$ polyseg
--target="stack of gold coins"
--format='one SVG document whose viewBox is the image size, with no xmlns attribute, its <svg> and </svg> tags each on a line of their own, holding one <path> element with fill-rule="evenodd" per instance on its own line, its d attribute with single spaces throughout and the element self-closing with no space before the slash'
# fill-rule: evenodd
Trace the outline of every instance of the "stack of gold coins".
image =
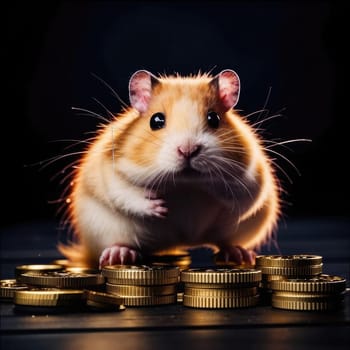
<svg viewBox="0 0 350 350">
<path fill-rule="evenodd" d="M 270 286 L 273 281 L 290 278 L 311 278 L 320 275 L 323 269 L 322 258 L 321 256 L 315 255 L 299 254 L 301 255 L 258 255 L 256 258 L 256 268 L 262 271 L 262 279 L 260 287 L 261 302 L 265 304 L 270 304 L 271 302 L 272 291 Z"/>
<path fill-rule="evenodd" d="M 113 265 L 102 268 L 102 275 L 107 279 L 106 286 L 106 293 L 115 294 L 122 297 L 126 306 L 144 306 L 174 304 L 177 300 L 177 286 L 179 278 L 179 268 L 174 266 L 159 266 L 137 265 Z"/>
<path fill-rule="evenodd" d="M 191 268 L 181 272 L 181 280 L 184 284 L 183 305 L 188 307 L 213 309 L 222 308 L 240 308 L 253 306 L 257 305 L 259 299 L 258 286 L 261 280 L 261 271 L 254 269 L 245 269 L 215 267 L 213 268 Z"/>
<path fill-rule="evenodd" d="M 154 254 L 146 258 L 146 262 L 151 266 L 176 266 L 179 268 L 180 272 L 184 270 L 189 268 L 192 262 L 191 255 L 188 251 L 180 250 L 172 251 L 169 252 L 165 251 Z M 177 286 L 177 301 L 182 303 L 183 298 L 184 288 L 183 284 L 180 280 L 180 273 L 179 275 L 179 280 Z"/>
<path fill-rule="evenodd" d="M 263 277 L 270 276 L 293 277 L 297 277 L 301 276 L 306 278 L 318 275 L 322 273 L 322 256 L 316 255 L 298 254 L 300 255 L 258 255 L 256 258 L 256 268 L 261 269 Z M 273 278 L 274 280 L 278 278 Z"/>
<path fill-rule="evenodd" d="M 42 265 L 42 264 L 35 265 L 22 265 L 15 268 L 16 280 L 1 280 L 1 300 L 6 299 L 13 302 L 16 310 L 36 313 L 47 312 L 55 312 L 80 310 L 87 300 L 84 296 L 84 289 L 91 288 L 104 287 L 105 279 L 100 272 L 96 271 L 82 272 L 82 270 L 70 271 L 62 266 L 55 264 Z"/>
<path fill-rule="evenodd" d="M 277 280 L 271 281 L 272 297 L 272 306 L 276 308 L 291 310 L 314 311 L 322 311 L 335 310 L 340 308 L 343 306 L 346 287 L 346 280 L 339 276 L 333 276 L 322 274 L 321 275 L 307 279 L 293 279 Z"/>
</svg>

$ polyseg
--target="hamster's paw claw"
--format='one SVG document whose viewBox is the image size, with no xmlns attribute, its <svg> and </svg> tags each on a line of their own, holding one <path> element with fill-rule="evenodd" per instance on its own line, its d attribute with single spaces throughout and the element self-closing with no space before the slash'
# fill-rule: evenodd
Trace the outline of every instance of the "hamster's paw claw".
<svg viewBox="0 0 350 350">
<path fill-rule="evenodd" d="M 229 246 L 220 250 L 218 257 L 219 260 L 222 260 L 227 263 L 230 262 L 234 262 L 238 264 L 242 264 L 247 263 L 245 264 L 253 265 L 255 264 L 255 260 L 256 254 L 253 250 L 249 250 L 244 248 L 240 246 Z"/>
<path fill-rule="evenodd" d="M 168 212 L 168 208 L 165 205 L 165 201 L 161 199 L 152 199 L 154 200 L 150 200 L 149 214 L 152 216 L 160 217 L 161 218 L 165 218 Z"/>
<path fill-rule="evenodd" d="M 146 193 L 146 198 L 148 201 L 148 206 L 146 211 L 147 215 L 161 218 L 165 218 L 168 212 L 168 208 L 165 206 L 165 202 L 163 199 L 159 198 L 158 197 L 156 192 L 149 189 Z"/>
<path fill-rule="evenodd" d="M 99 261 L 100 270 L 103 266 L 110 265 L 120 264 L 124 265 L 128 264 L 130 265 L 134 264 L 139 260 L 140 256 L 139 252 L 135 250 L 128 247 L 117 245 L 112 246 L 104 249 L 101 254 Z"/>
</svg>

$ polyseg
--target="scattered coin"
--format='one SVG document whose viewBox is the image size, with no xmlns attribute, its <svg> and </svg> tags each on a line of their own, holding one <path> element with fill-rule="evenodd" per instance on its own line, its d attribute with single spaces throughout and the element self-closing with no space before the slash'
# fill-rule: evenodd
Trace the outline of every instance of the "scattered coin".
<svg viewBox="0 0 350 350">
<path fill-rule="evenodd" d="M 13 301 L 13 298 L 16 291 L 25 290 L 29 289 L 28 288 L 27 284 L 20 283 L 15 279 L 8 279 L 6 280 L 0 280 L 0 300 L 3 301 Z"/>
<path fill-rule="evenodd" d="M 80 310 L 84 307 L 83 298 L 83 290 L 71 290 L 51 288 L 36 288 L 28 290 L 18 291 L 15 292 L 13 301 L 17 311 L 33 313 L 45 313 L 70 312 Z"/>
<path fill-rule="evenodd" d="M 85 290 L 84 295 L 86 299 L 86 304 L 91 308 L 98 310 L 111 310 L 120 311 L 125 310 L 124 302 L 124 298 L 118 295 L 109 294 L 109 293 L 100 292 L 89 290 Z"/>
<path fill-rule="evenodd" d="M 29 285 L 45 287 L 63 288 L 72 289 L 82 289 L 91 286 L 99 285 L 104 284 L 105 280 L 102 274 L 92 274 L 80 273 L 68 272 L 64 271 L 62 272 L 29 272 L 21 274 L 20 281 Z"/>
</svg>

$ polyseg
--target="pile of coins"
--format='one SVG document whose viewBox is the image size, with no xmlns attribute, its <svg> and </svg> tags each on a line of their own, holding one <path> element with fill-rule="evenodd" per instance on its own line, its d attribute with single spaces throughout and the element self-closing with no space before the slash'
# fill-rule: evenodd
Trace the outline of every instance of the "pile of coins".
<svg viewBox="0 0 350 350">
<path fill-rule="evenodd" d="M 16 311 L 20 311 L 34 313 L 38 314 L 43 313 L 51 313 L 81 311 L 87 306 L 91 309 L 92 308 L 106 309 L 108 305 L 108 309 L 123 310 L 122 298 L 110 300 L 107 304 L 103 298 L 104 296 L 102 292 L 92 290 L 104 288 L 105 279 L 99 271 L 89 269 L 81 267 L 68 267 L 63 260 L 61 265 L 56 263 L 44 265 L 23 265 L 15 267 L 15 279 L 1 280 L 0 295 L 0 300 L 14 303 Z"/>
<path fill-rule="evenodd" d="M 338 309 L 343 306 L 346 286 L 346 280 L 338 276 L 332 276 L 324 274 L 319 275 L 319 276 L 307 279 L 294 279 L 276 280 L 271 282 L 272 296 L 272 306 L 278 308 L 292 310 L 315 311 L 325 311 Z"/>
<path fill-rule="evenodd" d="M 345 278 L 323 274 L 322 257 L 317 255 L 257 255 L 255 266 L 226 264 L 218 260 L 213 267 L 190 268 L 191 259 L 189 254 L 180 252 L 176 254 L 162 254 L 151 256 L 145 265 L 118 265 L 106 266 L 101 270 L 95 270 L 84 267 L 71 267 L 66 260 L 59 260 L 47 265 L 18 265 L 15 270 L 15 279 L 0 280 L 0 301 L 13 302 L 17 311 L 39 313 L 71 312 L 85 309 L 103 311 L 119 311 L 129 307 L 136 307 L 177 304 L 192 308 L 209 309 L 231 309 L 265 305 L 288 310 L 319 311 L 334 310 L 343 306 L 346 287 Z"/>
<path fill-rule="evenodd" d="M 126 306 L 140 306 L 163 305 L 176 303 L 177 299 L 177 287 L 179 280 L 179 268 L 175 266 L 158 266 L 136 265 L 114 265 L 110 266 L 105 266 L 102 270 L 102 274 L 106 279 L 106 292 L 110 294 L 114 294 L 122 297 Z"/>
<path fill-rule="evenodd" d="M 39 312 L 55 312 L 81 310 L 86 304 L 86 297 L 83 290 L 90 288 L 98 288 L 103 286 L 105 281 L 103 276 L 99 272 L 85 271 L 82 267 L 73 271 L 66 270 L 63 266 L 55 264 L 49 264 L 47 265 L 22 265 L 16 267 L 15 272 L 16 279 L 13 280 L 1 281 L 1 296 L 7 295 L 7 300 L 12 300 L 15 305 L 17 311 Z"/>
<path fill-rule="evenodd" d="M 181 280 L 184 284 L 183 306 L 197 308 L 238 308 L 249 307 L 257 305 L 259 300 L 258 287 L 261 280 L 261 271 L 253 269 L 244 269 L 224 268 L 219 267 L 210 269 L 202 268 L 191 268 L 181 272 Z"/>
<path fill-rule="evenodd" d="M 256 256 L 256 268 L 262 270 L 261 294 L 265 297 L 265 301 L 274 307 L 283 309 L 292 310 L 314 311 L 332 310 L 341 307 L 344 300 L 344 296 L 346 287 L 346 280 L 341 277 L 322 274 L 323 265 L 321 256 L 315 255 L 291 255 L 287 256 L 279 255 Z"/>
</svg>

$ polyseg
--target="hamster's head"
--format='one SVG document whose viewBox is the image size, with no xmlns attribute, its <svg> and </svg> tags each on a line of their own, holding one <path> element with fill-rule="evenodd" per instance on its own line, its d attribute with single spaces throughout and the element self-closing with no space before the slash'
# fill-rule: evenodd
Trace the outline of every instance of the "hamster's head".
<svg viewBox="0 0 350 350">
<path fill-rule="evenodd" d="M 157 77 L 147 71 L 141 70 L 133 74 L 129 83 L 129 93 L 131 105 L 138 113 L 138 117 L 128 126 L 127 135 L 122 145 L 124 157 L 122 161 L 123 172 L 143 185 L 147 185 L 155 181 L 165 181 L 184 176 L 208 176 L 213 177 L 224 174 L 228 168 L 239 168 L 244 154 L 237 139 L 239 135 L 227 117 L 227 113 L 235 106 L 239 98 L 240 84 L 238 75 L 233 70 L 225 70 L 213 77 L 208 74 L 187 77 L 175 76 L 163 76 Z"/>
</svg>

